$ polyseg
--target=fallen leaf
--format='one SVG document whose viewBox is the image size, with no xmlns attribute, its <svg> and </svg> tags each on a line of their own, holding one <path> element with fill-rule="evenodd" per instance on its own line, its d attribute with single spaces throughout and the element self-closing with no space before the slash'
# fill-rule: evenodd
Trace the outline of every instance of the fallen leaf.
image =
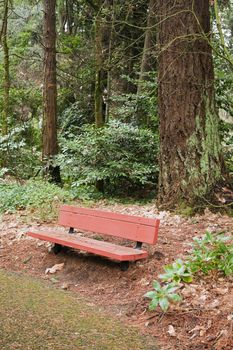
<svg viewBox="0 0 233 350">
<path fill-rule="evenodd" d="M 60 263 L 62 264 L 56 264 L 52 267 L 51 268 L 47 268 L 45 271 L 45 274 L 49 274 L 47 273 L 53 274 L 57 272 L 57 271 L 61 271 L 63 269 L 64 265 L 64 263 Z"/>
<path fill-rule="evenodd" d="M 23 232 L 21 232 L 16 235 L 16 239 L 19 240 L 23 239 L 25 237 L 25 233 Z"/>
<path fill-rule="evenodd" d="M 198 325 L 196 326 L 191 330 L 188 332 L 191 333 L 198 331 L 203 330 L 203 326 L 200 326 Z"/>
<path fill-rule="evenodd" d="M 61 289 L 66 290 L 70 289 L 69 288 L 69 284 L 65 282 L 61 285 Z"/>
<path fill-rule="evenodd" d="M 26 258 L 23 262 L 25 264 L 26 264 L 31 260 L 32 256 L 30 256 Z"/>
<path fill-rule="evenodd" d="M 176 336 L 176 332 L 174 327 L 172 326 L 174 325 L 169 325 L 168 327 L 168 331 L 166 332 L 168 332 L 170 336 L 175 337 Z"/>
<path fill-rule="evenodd" d="M 224 295 L 228 292 L 228 288 L 216 288 L 215 290 L 218 294 L 223 295 Z"/>
<path fill-rule="evenodd" d="M 142 286 L 146 286 L 150 284 L 151 283 L 144 278 L 142 278 L 139 282 Z"/>
<path fill-rule="evenodd" d="M 209 307 L 209 309 L 213 309 L 217 308 L 220 304 L 220 301 L 217 299 L 216 299 L 210 304 L 209 305 L 208 309 Z"/>
</svg>

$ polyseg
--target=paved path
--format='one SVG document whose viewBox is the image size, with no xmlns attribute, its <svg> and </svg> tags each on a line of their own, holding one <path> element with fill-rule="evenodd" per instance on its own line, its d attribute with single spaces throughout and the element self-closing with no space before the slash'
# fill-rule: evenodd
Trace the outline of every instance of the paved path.
<svg viewBox="0 0 233 350">
<path fill-rule="evenodd" d="M 0 270 L 0 350 L 114 350 L 156 350 L 154 340 L 149 339 L 138 334 L 136 330 L 131 328 L 127 328 L 117 321 L 103 315 L 103 313 L 76 295 L 71 293 L 62 291 L 49 287 L 45 284 L 34 279 L 17 274 L 9 273 Z"/>
</svg>

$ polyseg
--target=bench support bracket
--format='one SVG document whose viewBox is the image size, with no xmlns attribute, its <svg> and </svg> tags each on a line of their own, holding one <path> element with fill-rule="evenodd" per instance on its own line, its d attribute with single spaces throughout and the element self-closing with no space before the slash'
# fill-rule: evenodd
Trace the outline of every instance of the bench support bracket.
<svg viewBox="0 0 233 350">
<path fill-rule="evenodd" d="M 123 261 L 121 262 L 120 263 L 120 267 L 121 271 L 127 271 L 129 267 L 129 261 Z"/>
<path fill-rule="evenodd" d="M 138 241 L 136 244 L 135 249 L 137 249 L 141 250 L 142 246 L 143 243 Z"/>
<path fill-rule="evenodd" d="M 52 248 L 52 252 L 56 255 L 60 253 L 62 249 L 62 245 L 55 243 Z"/>
</svg>

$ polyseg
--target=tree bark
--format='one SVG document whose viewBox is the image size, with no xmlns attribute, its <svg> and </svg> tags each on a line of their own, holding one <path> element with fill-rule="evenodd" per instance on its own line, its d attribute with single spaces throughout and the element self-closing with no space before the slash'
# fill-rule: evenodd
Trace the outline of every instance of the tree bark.
<svg viewBox="0 0 233 350">
<path fill-rule="evenodd" d="M 8 19 L 8 15 L 9 5 L 8 0 L 4 0 L 4 14 L 1 33 L 1 40 L 3 48 L 4 58 L 3 69 L 4 67 L 4 79 L 3 83 L 4 91 L 3 101 L 2 122 L 2 136 L 7 135 L 8 131 L 9 108 L 10 98 L 9 96 L 10 92 L 10 83 L 9 62 L 9 51 L 7 39 Z"/>
<path fill-rule="evenodd" d="M 219 122 L 215 107 L 214 90 L 214 75 L 211 48 L 209 44 L 210 36 L 210 25 L 209 0 L 186 0 L 169 1 L 157 0 L 157 11 L 158 33 L 157 37 L 158 49 L 158 67 L 159 73 L 158 77 L 159 85 L 158 97 L 160 124 L 160 165 L 159 188 L 159 204 L 170 209 L 185 203 L 193 206 L 197 199 L 203 199 L 221 178 L 222 168 L 221 151 L 218 126 Z"/>
<path fill-rule="evenodd" d="M 155 18 L 156 0 L 149 0 L 148 8 L 147 21 L 147 27 L 145 33 L 144 45 L 142 54 L 139 77 L 137 87 L 137 100 L 136 111 L 137 121 L 138 125 L 147 125 L 149 128 L 150 121 L 149 114 L 147 110 L 141 106 L 141 102 L 140 100 L 141 96 L 147 92 L 147 87 L 145 81 L 149 81 L 149 72 L 156 69 L 156 60 L 155 55 L 152 54 L 153 47 L 155 48 L 154 40 L 155 38 L 155 28 L 153 27 L 155 24 Z"/>
<path fill-rule="evenodd" d="M 95 25 L 95 70 L 96 77 L 95 84 L 95 121 L 96 127 L 101 127 L 105 124 L 106 110 L 106 102 L 104 99 L 104 95 L 107 100 L 107 97 L 109 73 L 107 68 L 108 56 L 110 53 L 110 26 L 108 22 L 109 17 L 109 13 L 112 0 L 104 1 L 98 0 L 98 9 L 96 10 Z M 109 113 L 109 110 L 106 112 Z"/>
<path fill-rule="evenodd" d="M 102 1 L 104 0 L 98 0 L 95 4 L 94 11 L 95 9 L 95 77 L 96 75 L 95 84 L 95 91 L 94 95 L 95 105 L 95 124 L 97 128 L 104 126 L 105 122 L 109 119 L 109 99 L 111 79 L 110 76 L 110 71 L 108 66 L 110 61 L 111 49 L 112 32 L 111 17 L 111 12 L 113 4 L 112 0 Z M 104 180 L 96 180 L 96 187 L 99 192 L 104 192 Z"/>
<path fill-rule="evenodd" d="M 56 4 L 56 0 L 44 0 L 44 50 L 44 73 L 43 96 L 43 147 L 42 156 L 44 164 L 44 174 L 49 177 L 50 180 L 55 183 L 61 183 L 59 167 L 53 165 L 54 156 L 58 154 L 57 127 L 57 93 L 56 70 L 56 16 L 55 12 Z"/>
<path fill-rule="evenodd" d="M 155 69 L 155 59 L 152 55 L 153 43 L 153 36 L 154 30 L 153 25 L 155 25 L 155 15 L 156 1 L 158 0 L 150 0 L 149 3 L 148 9 L 147 24 L 147 28 L 145 33 L 145 37 L 143 50 L 140 69 L 139 80 L 137 90 L 137 94 L 141 94 L 143 90 L 143 86 L 142 82 L 147 78 L 146 74 L 152 70 L 153 69 Z"/>
</svg>

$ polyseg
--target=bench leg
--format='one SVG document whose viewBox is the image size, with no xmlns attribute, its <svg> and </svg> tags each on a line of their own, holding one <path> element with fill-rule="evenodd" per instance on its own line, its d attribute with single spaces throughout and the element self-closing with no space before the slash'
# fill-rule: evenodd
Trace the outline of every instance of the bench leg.
<svg viewBox="0 0 233 350">
<path fill-rule="evenodd" d="M 120 267 L 121 271 L 127 271 L 129 267 L 129 261 L 123 261 L 121 262 L 120 263 Z"/>
<path fill-rule="evenodd" d="M 62 245 L 55 243 L 53 247 L 52 248 L 52 252 L 56 255 L 61 252 L 62 248 Z"/>
</svg>

